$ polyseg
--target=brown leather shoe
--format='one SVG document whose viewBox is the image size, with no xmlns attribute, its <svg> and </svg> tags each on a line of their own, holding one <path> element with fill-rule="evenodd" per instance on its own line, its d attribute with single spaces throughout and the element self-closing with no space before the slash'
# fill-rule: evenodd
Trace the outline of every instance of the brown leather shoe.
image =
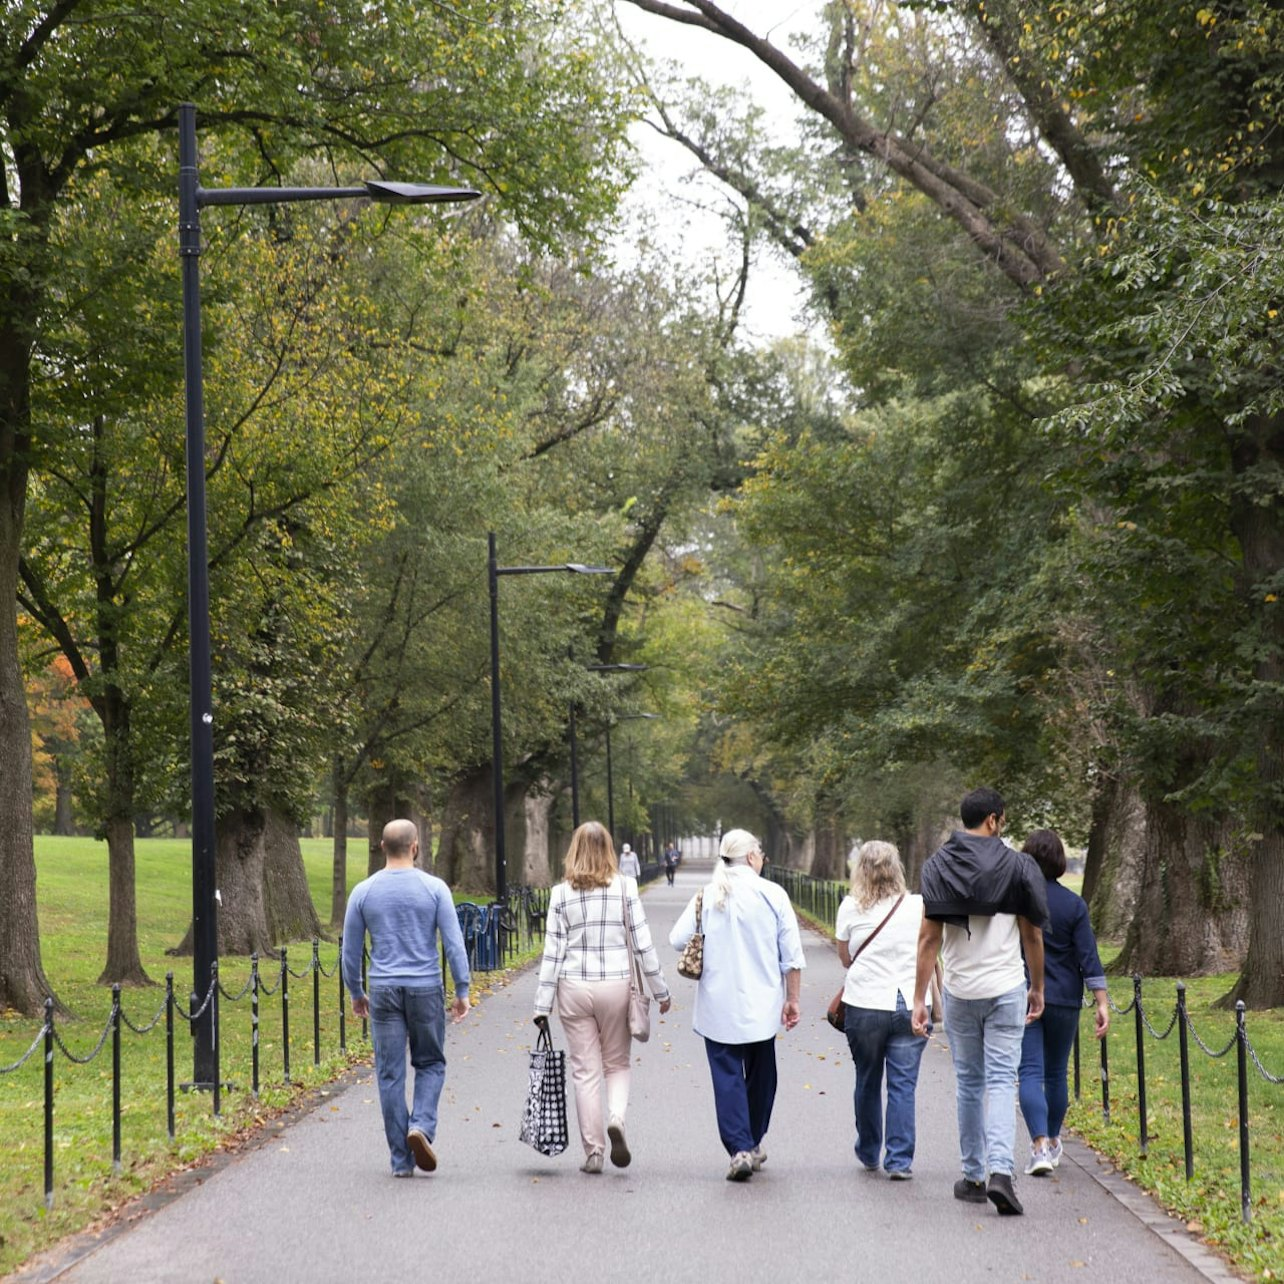
<svg viewBox="0 0 1284 1284">
<path fill-rule="evenodd" d="M 412 1153 L 417 1167 L 426 1172 L 433 1172 L 437 1166 L 437 1157 L 427 1137 L 421 1130 L 411 1128 L 407 1135 L 407 1144 Z"/>
</svg>

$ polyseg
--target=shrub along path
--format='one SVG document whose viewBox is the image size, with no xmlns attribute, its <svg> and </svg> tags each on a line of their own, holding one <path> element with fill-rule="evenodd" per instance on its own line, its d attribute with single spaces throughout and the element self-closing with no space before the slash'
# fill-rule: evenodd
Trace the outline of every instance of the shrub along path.
<svg viewBox="0 0 1284 1284">
<path fill-rule="evenodd" d="M 1236 1277 L 1142 1195 L 1072 1141 L 1060 1169 L 1049 1179 L 1018 1178 L 1026 1216 L 1000 1219 L 991 1207 L 957 1203 L 950 1192 L 959 1169 L 948 1049 L 935 1037 L 922 1063 L 914 1180 L 899 1184 L 861 1170 L 852 1153 L 852 1069 L 846 1044 L 823 1020 L 824 1009 L 842 977 L 830 943 L 807 931 L 802 1023 L 779 1041 L 780 1086 L 764 1170 L 743 1186 L 726 1182 L 702 1043 L 690 1030 L 692 985 L 676 975 L 666 934 L 707 870 L 681 871 L 676 889 L 654 885 L 643 898 L 677 1001 L 645 1045 L 637 1045 L 628 1131 L 633 1165 L 594 1178 L 579 1173 L 579 1146 L 548 1160 L 516 1140 L 525 1084 L 535 972 L 529 970 L 450 1030 L 435 1174 L 397 1182 L 389 1177 L 376 1094 L 369 1072 L 257 1148 L 217 1166 L 200 1186 L 94 1243 L 71 1244 L 16 1277 L 93 1282 L 221 1279 L 236 1284 L 376 1278 L 520 1279 L 528 1283 L 570 1278 L 771 1281 L 800 1277 L 933 1281 L 1228 1281 Z"/>
</svg>

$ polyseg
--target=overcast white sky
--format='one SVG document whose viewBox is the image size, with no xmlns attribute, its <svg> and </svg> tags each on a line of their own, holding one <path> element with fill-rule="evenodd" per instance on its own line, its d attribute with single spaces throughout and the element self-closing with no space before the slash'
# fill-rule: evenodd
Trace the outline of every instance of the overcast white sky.
<svg viewBox="0 0 1284 1284">
<path fill-rule="evenodd" d="M 694 269 L 706 270 L 714 259 L 725 265 L 724 280 L 734 273 L 736 262 L 728 250 L 719 220 L 713 210 L 730 199 L 726 189 L 708 178 L 691 179 L 697 164 L 687 151 L 643 126 L 635 128 L 634 139 L 648 165 L 647 176 L 630 198 L 631 209 L 651 214 L 660 244 L 689 261 Z M 621 25 L 628 37 L 655 57 L 679 63 L 688 73 L 716 83 L 745 88 L 773 116 L 787 123 L 797 114 L 791 94 L 751 54 L 712 34 L 650 15 L 626 3 L 616 3 Z M 783 254 L 760 248 L 746 299 L 745 325 L 748 333 L 767 339 L 793 333 L 803 326 L 796 321 L 802 302 L 796 276 Z M 820 0 L 726 0 L 725 9 L 757 33 L 789 50 L 789 32 L 801 30 L 812 18 Z"/>
</svg>

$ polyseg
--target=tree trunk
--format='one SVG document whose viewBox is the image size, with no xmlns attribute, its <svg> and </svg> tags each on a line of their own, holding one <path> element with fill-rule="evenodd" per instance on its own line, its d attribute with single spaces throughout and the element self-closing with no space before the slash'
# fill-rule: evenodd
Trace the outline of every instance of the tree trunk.
<svg viewBox="0 0 1284 1284">
<path fill-rule="evenodd" d="M 1284 689 L 1284 507 L 1277 493 L 1272 500 L 1259 499 L 1256 489 L 1247 483 L 1235 489 L 1230 519 L 1241 549 L 1245 595 L 1253 617 L 1259 624 L 1260 641 L 1254 665 L 1259 725 L 1253 738 L 1256 757 L 1256 805 L 1250 814 L 1253 832 L 1249 835 L 1250 893 L 1248 899 L 1249 943 L 1242 973 L 1227 1002 L 1243 1001 L 1248 1008 L 1284 1007 L 1284 734 L 1284 711 L 1280 694 Z M 1257 416 L 1232 446 L 1232 460 L 1237 476 L 1246 482 L 1264 474 L 1276 484 L 1284 463 L 1284 416 L 1269 418 Z"/>
<path fill-rule="evenodd" d="M 310 890 L 295 824 L 275 810 L 268 812 L 264 830 L 263 891 L 267 922 L 273 943 L 277 945 L 322 936 L 322 930 Z"/>
<path fill-rule="evenodd" d="M 137 929 L 134 816 L 136 799 L 130 708 L 119 686 L 109 680 L 106 689 L 94 701 L 104 732 L 107 811 L 105 822 L 108 845 L 110 894 L 109 903 L 107 960 L 98 984 L 152 985 L 142 966 L 138 948 Z M 103 665 L 115 666 L 114 635 L 108 635 L 106 644 L 100 647 Z"/>
<path fill-rule="evenodd" d="M 135 833 L 132 817 L 112 817 L 106 821 L 109 873 L 109 906 L 107 956 L 104 968 L 98 979 L 100 985 L 144 986 L 154 984 L 142 966 L 138 948 L 137 931 L 135 857 Z"/>
<path fill-rule="evenodd" d="M 492 778 L 490 764 L 483 764 L 472 768 L 450 785 L 442 815 L 437 855 L 437 873 L 455 889 L 475 893 L 494 893 L 496 884 Z M 523 786 L 507 784 L 505 798 L 511 800 L 514 788 L 520 793 Z M 514 865 L 509 855 L 510 868 Z"/>
<path fill-rule="evenodd" d="M 510 886 L 547 887 L 550 883 L 550 859 L 549 848 L 550 826 L 554 797 L 546 781 L 515 794 L 506 787 L 510 806 L 506 818 L 506 845 L 508 857 L 508 879 Z"/>
<path fill-rule="evenodd" d="M 1139 890 L 1143 883 L 1146 840 L 1145 809 L 1134 787 L 1111 774 L 1102 773 L 1093 797 L 1082 894 L 1089 907 L 1094 930 L 1099 939 L 1117 941 L 1125 937 L 1135 914 Z"/>
<path fill-rule="evenodd" d="M 69 768 L 62 756 L 58 756 L 54 762 L 55 781 L 55 811 L 53 825 L 53 833 L 58 836 L 70 836 L 75 834 L 75 823 L 73 811 L 73 795 Z"/>
<path fill-rule="evenodd" d="M 0 1010 L 10 1007 L 27 1016 L 38 1016 L 51 989 L 41 962 L 35 891 L 36 877 L 33 843 L 31 743 L 25 690 L 19 662 L 16 603 L 27 476 L 26 456 L 29 410 L 26 362 L 30 344 L 8 324 L 0 328 Z"/>
<path fill-rule="evenodd" d="M 221 903 L 218 908 L 219 956 L 259 954 L 264 957 L 275 956 L 264 896 L 264 818 L 261 813 L 236 810 L 218 821 L 216 832 L 216 883 Z M 192 934 L 190 923 L 186 936 L 171 954 L 188 956 L 192 955 Z"/>
<path fill-rule="evenodd" d="M 332 929 L 341 930 L 345 918 L 347 902 L 347 829 L 348 787 L 341 768 L 336 764 L 333 774 L 333 848 L 330 921 Z"/>
<path fill-rule="evenodd" d="M 1185 977 L 1235 969 L 1242 964 L 1248 936 L 1247 904 L 1249 856 L 1228 823 L 1193 814 L 1174 804 L 1159 799 L 1147 801 L 1145 847 L 1136 909 L 1117 969 L 1150 977 Z"/>
<path fill-rule="evenodd" d="M 397 817 L 395 787 L 392 783 L 382 782 L 370 790 L 367 797 L 367 839 L 368 845 L 367 878 L 384 868 L 385 860 L 381 845 L 382 832 L 386 824 Z"/>
</svg>

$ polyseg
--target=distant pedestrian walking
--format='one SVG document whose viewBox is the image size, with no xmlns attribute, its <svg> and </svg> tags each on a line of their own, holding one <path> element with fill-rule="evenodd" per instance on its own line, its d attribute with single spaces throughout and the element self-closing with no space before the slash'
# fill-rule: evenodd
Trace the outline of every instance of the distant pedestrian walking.
<svg viewBox="0 0 1284 1284">
<path fill-rule="evenodd" d="M 577 1120 L 586 1158 L 581 1171 L 601 1174 L 608 1140 L 612 1164 L 625 1168 L 632 1160 L 624 1129 L 630 1089 L 631 1045 L 628 1017 L 632 950 L 638 957 L 644 977 L 663 1014 L 670 1009 L 670 995 L 634 879 L 620 874 L 610 835 L 600 823 L 588 822 L 574 830 L 565 862 L 566 879 L 552 889 L 547 917 L 545 945 L 535 1003 L 535 1020 L 548 1016 L 555 1002 L 566 1039 L 574 1086 Z"/>
<path fill-rule="evenodd" d="M 994 789 L 975 789 L 961 801 L 962 825 L 926 863 L 920 876 L 925 915 L 919 938 L 912 1027 L 921 1035 L 928 1033 L 927 989 L 940 950 L 945 972 L 944 1025 L 955 1069 L 958 1124 L 963 1175 L 953 1188 L 956 1199 L 977 1203 L 992 1202 L 1000 1214 L 1020 1214 L 1024 1211 L 1014 1187 L 1015 1085 L 1025 1023 L 1039 1018 L 1044 1005 L 1043 926 L 1047 919 L 1046 880 L 1031 857 L 1004 844 L 1000 836 L 1005 823 L 1005 801 Z"/>
<path fill-rule="evenodd" d="M 692 1027 L 704 1040 L 712 1078 L 719 1135 L 731 1159 L 727 1180 L 745 1181 L 767 1161 L 763 1142 L 769 1127 L 777 1086 L 775 1038 L 781 1024 L 789 1031 L 798 1024 L 801 970 L 805 964 L 797 921 L 787 893 L 778 885 L 759 877 L 766 860 L 758 840 L 745 830 L 733 829 L 723 835 L 712 881 L 686 907 L 670 934 L 670 944 L 681 952 L 697 930 L 697 897 L 704 940 L 703 971 L 697 983 Z"/>
<path fill-rule="evenodd" d="M 835 933 L 840 960 L 848 970 L 843 991 L 845 1031 L 855 1067 L 856 1157 L 869 1172 L 883 1167 L 892 1180 L 910 1179 L 916 1141 L 915 1100 L 919 1071 L 926 1040 L 913 1032 L 911 1022 L 918 939 L 923 916 L 923 898 L 907 893 L 904 871 L 895 845 L 871 840 L 853 854 L 851 889 L 839 906 Z M 882 1096 L 886 1077 L 886 1106 Z"/>
<path fill-rule="evenodd" d="M 623 877 L 638 879 L 641 873 L 641 868 L 638 856 L 627 842 L 622 845 L 618 861 L 619 872 Z"/>
<path fill-rule="evenodd" d="M 345 918 L 342 957 L 343 975 L 356 1017 L 370 1019 L 379 1094 L 393 1177 L 411 1177 L 415 1166 L 430 1173 L 438 1166 L 434 1147 L 440 1097 L 445 1077 L 445 994 L 437 943 L 439 934 L 456 985 L 452 1019 L 458 1023 L 468 1013 L 470 976 L 465 947 L 452 896 L 445 882 L 413 865 L 419 850 L 416 826 L 408 820 L 394 820 L 384 827 L 381 844 L 386 867 L 357 885 L 350 897 Z M 367 933 L 371 942 L 368 997 L 363 987 L 361 961 Z M 414 1072 L 411 1108 L 406 1107 L 406 1046 Z"/>
<path fill-rule="evenodd" d="M 679 854 L 676 845 L 671 842 L 666 848 L 664 854 L 664 867 L 668 886 L 673 886 L 679 861 Z"/>
<path fill-rule="evenodd" d="M 1085 986 L 1096 999 L 1094 1034 L 1100 1040 L 1108 1031 L 1110 1019 L 1106 980 L 1084 900 L 1057 881 L 1066 871 L 1064 844 L 1054 831 L 1040 828 L 1029 835 L 1022 849 L 1033 857 L 1046 879 L 1050 921 L 1043 931 L 1045 1003 L 1041 1018 L 1025 1027 L 1019 1071 L 1019 1097 L 1022 1114 L 1031 1137 L 1031 1155 L 1026 1175 L 1044 1176 L 1059 1165 L 1062 1155 L 1060 1132 L 1068 1107 L 1067 1065 L 1078 1026 Z"/>
</svg>

